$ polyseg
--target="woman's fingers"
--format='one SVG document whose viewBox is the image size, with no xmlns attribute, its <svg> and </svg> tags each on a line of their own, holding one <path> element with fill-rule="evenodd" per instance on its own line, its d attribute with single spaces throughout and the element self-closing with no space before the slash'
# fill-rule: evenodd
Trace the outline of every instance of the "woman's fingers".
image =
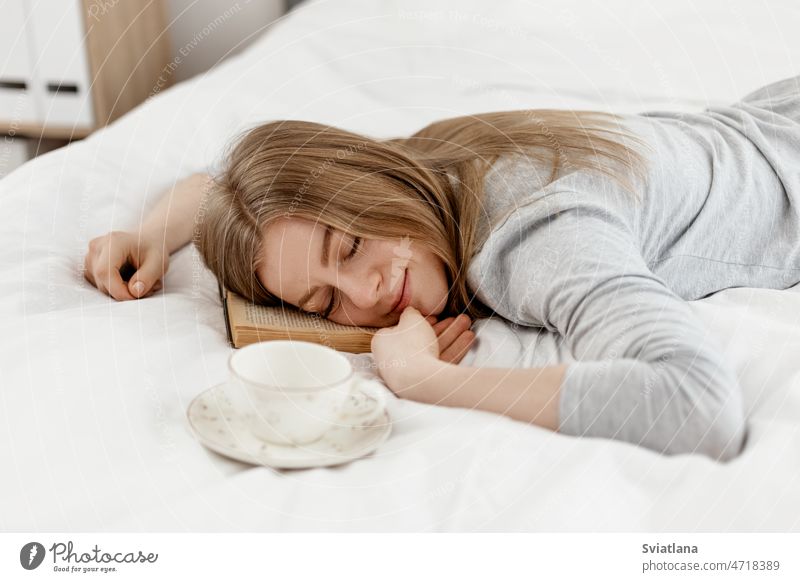
<svg viewBox="0 0 800 582">
<path fill-rule="evenodd" d="M 460 316 L 448 318 L 439 322 L 433 326 L 436 333 L 439 339 L 440 352 L 449 347 L 464 331 L 468 330 L 471 324 L 470 318 L 463 314 L 458 315 Z"/>
<path fill-rule="evenodd" d="M 108 288 L 109 294 L 115 299 L 119 301 L 126 300 L 130 300 L 135 299 L 128 290 L 127 284 L 122 278 L 118 268 L 112 268 L 109 275 Z"/>
<path fill-rule="evenodd" d="M 127 286 L 129 291 L 133 296 L 145 297 L 155 284 L 165 273 L 168 267 L 168 259 L 159 251 L 151 247 L 141 254 L 143 254 L 143 260 L 137 264 L 137 270 L 130 279 Z"/>
<path fill-rule="evenodd" d="M 452 323 L 455 318 L 453 317 L 449 317 L 437 322 L 436 321 L 432 322 L 432 326 L 434 330 L 438 335 L 445 329 L 446 329 L 449 324 Z M 428 316 L 431 317 L 433 316 Z"/>
<path fill-rule="evenodd" d="M 457 365 L 463 358 L 472 346 L 475 339 L 475 332 L 468 330 L 463 332 L 451 343 L 449 347 L 440 354 L 440 359 Z"/>
<path fill-rule="evenodd" d="M 95 269 L 94 278 L 98 288 L 102 287 L 104 291 L 118 301 L 135 299 L 129 292 L 126 283 L 122 278 L 119 270 L 126 260 L 120 253 L 112 253 L 102 252 L 99 257 Z"/>
<path fill-rule="evenodd" d="M 119 301 L 134 299 L 128 292 L 126 285 L 117 271 L 116 272 L 116 280 L 113 273 L 108 275 L 104 274 L 98 274 L 96 278 L 96 283 L 95 285 L 99 291 L 110 296 Z"/>
<path fill-rule="evenodd" d="M 148 297 L 149 297 L 154 294 L 158 291 L 163 287 L 163 285 L 160 280 L 154 284 L 153 287 L 141 298 Z"/>
</svg>

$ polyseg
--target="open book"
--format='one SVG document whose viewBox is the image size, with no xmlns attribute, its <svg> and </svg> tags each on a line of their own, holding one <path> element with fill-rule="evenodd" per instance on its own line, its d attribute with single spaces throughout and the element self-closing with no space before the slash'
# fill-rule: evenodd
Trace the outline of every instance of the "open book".
<svg viewBox="0 0 800 582">
<path fill-rule="evenodd" d="M 353 353 L 371 352 L 371 337 L 381 328 L 347 326 L 335 323 L 319 316 L 311 315 L 293 307 L 267 307 L 250 302 L 218 283 L 228 337 L 231 346 L 238 348 L 261 341 L 280 339 L 307 341 L 322 344 L 337 350 Z"/>
</svg>

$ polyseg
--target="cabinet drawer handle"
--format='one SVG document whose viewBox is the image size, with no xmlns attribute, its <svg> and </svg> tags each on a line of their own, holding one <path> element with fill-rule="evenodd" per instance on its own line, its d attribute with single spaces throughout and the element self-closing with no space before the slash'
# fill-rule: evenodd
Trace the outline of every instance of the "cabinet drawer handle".
<svg viewBox="0 0 800 582">
<path fill-rule="evenodd" d="M 79 90 L 77 84 L 67 83 L 50 82 L 46 84 L 48 92 L 53 93 L 78 93 Z"/>
<path fill-rule="evenodd" d="M 27 90 L 27 84 L 25 81 L 13 80 L 4 80 L 0 79 L 0 89 L 26 90 Z"/>
</svg>

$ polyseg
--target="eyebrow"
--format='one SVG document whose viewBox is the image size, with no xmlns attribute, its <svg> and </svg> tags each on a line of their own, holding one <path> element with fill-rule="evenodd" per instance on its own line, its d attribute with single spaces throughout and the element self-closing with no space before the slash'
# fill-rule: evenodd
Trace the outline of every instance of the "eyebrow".
<svg viewBox="0 0 800 582">
<path fill-rule="evenodd" d="M 322 267 L 327 268 L 329 257 L 329 249 L 332 232 L 330 225 L 326 225 L 323 237 L 321 259 L 320 263 Z M 312 298 L 319 289 L 319 286 L 316 286 L 311 289 L 302 297 L 298 303 L 298 306 L 302 309 L 304 309 L 304 304 Z"/>
</svg>

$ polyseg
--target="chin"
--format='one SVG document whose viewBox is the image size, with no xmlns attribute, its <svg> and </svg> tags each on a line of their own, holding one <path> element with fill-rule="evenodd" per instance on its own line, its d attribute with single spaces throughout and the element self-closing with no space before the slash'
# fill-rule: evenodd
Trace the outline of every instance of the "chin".
<svg viewBox="0 0 800 582">
<path fill-rule="evenodd" d="M 437 316 L 444 311 L 447 305 L 448 296 L 445 296 L 434 308 L 426 313 L 424 310 L 420 310 L 424 317 L 425 316 L 432 315 Z"/>
</svg>

